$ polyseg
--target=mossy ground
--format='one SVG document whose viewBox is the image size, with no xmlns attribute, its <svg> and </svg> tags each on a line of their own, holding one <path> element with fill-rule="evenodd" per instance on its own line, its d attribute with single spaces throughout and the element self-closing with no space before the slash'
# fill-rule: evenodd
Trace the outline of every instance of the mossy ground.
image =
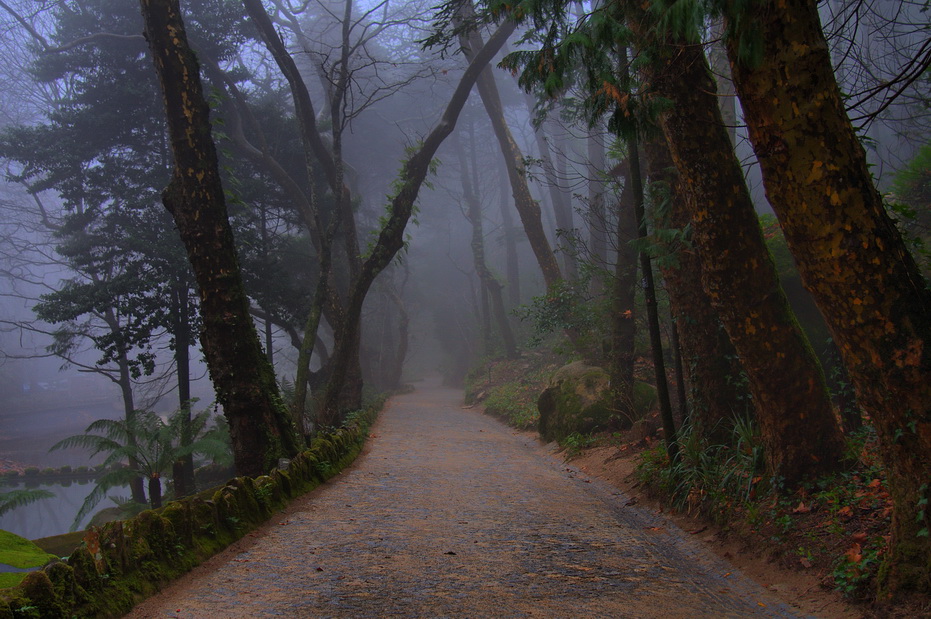
<svg viewBox="0 0 931 619">
<path fill-rule="evenodd" d="M 0 529 L 0 563 L 17 569 L 39 568 L 57 557 L 49 554 L 34 543 L 12 533 Z M 12 587 L 20 583 L 26 577 L 26 572 L 2 572 L 0 576 L 0 588 Z"/>
</svg>

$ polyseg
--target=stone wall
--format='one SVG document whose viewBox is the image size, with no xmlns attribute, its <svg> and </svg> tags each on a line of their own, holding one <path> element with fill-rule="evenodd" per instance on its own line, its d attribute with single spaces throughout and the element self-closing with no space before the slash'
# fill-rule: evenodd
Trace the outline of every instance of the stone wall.
<svg viewBox="0 0 931 619">
<path fill-rule="evenodd" d="M 238 477 L 219 487 L 169 503 L 161 509 L 146 511 L 129 520 L 112 522 L 87 531 L 82 544 L 67 557 L 27 576 L 19 586 L 0 591 L 0 618 L 117 617 L 129 611 L 135 604 L 261 525 L 295 498 L 315 488 L 350 464 L 359 453 L 380 405 L 356 414 L 343 428 L 313 440 L 309 448 L 294 458 L 286 468 L 258 478 Z"/>
</svg>

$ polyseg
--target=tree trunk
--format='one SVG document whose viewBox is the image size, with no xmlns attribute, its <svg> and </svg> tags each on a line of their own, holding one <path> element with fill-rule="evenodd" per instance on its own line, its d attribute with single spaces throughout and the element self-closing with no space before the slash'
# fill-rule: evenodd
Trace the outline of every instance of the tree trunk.
<svg viewBox="0 0 931 619">
<path fill-rule="evenodd" d="M 609 222 L 605 206 L 605 184 L 602 176 L 606 173 L 605 147 L 602 141 L 603 137 L 591 130 L 587 138 L 588 168 L 588 219 L 590 230 L 590 250 L 595 269 L 590 288 L 592 293 L 597 296 L 605 290 L 605 284 L 602 269 L 608 269 L 608 234 Z M 627 204 L 633 209 L 632 193 Z M 624 190 L 628 188 L 630 177 L 628 173 Z M 622 250 L 618 241 L 618 252 L 627 254 L 627 250 Z"/>
<path fill-rule="evenodd" d="M 191 426 L 190 352 L 190 336 L 189 289 L 186 282 L 178 282 L 172 289 L 172 309 L 174 320 L 173 332 L 174 336 L 174 353 L 176 364 L 180 414 L 183 415 L 180 442 L 180 447 L 186 447 L 192 443 Z M 175 499 L 195 492 L 193 455 L 189 454 L 179 459 L 172 475 Z"/>
<path fill-rule="evenodd" d="M 485 45 L 475 53 L 454 92 L 439 122 L 423 141 L 422 145 L 405 163 L 400 174 L 398 191 L 392 199 L 388 209 L 389 216 L 380 231 L 377 240 L 361 267 L 359 275 L 351 289 L 346 306 L 347 311 L 335 328 L 332 370 L 334 377 L 344 377 L 349 365 L 352 345 L 357 339 L 362 303 L 375 277 L 387 267 L 404 244 L 404 232 L 420 188 L 431 166 L 431 162 L 438 148 L 454 129 L 460 113 L 478 76 L 515 28 L 516 23 L 508 21 L 501 25 Z M 324 415 L 338 415 L 341 381 L 332 378 L 325 387 L 320 407 Z"/>
<path fill-rule="evenodd" d="M 141 0 L 146 36 L 162 89 L 174 159 L 173 178 L 161 197 L 178 228 L 198 283 L 203 321 L 201 343 L 218 399 L 229 422 L 236 467 L 239 474 L 255 476 L 265 473 L 276 465 L 279 458 L 294 455 L 298 445 L 293 425 L 280 399 L 274 373 L 262 351 L 240 275 L 239 265 L 228 217 L 209 120 L 209 109 L 203 96 L 197 61 L 187 42 L 178 0 Z"/>
<path fill-rule="evenodd" d="M 671 463 L 678 460 L 679 449 L 676 430 L 673 419 L 666 374 L 654 281 L 650 255 L 641 247 L 639 254 L 647 314 L 656 388 L 659 402 L 667 454 Z M 634 196 L 635 213 L 638 225 L 638 238 L 642 244 L 648 235 L 648 229 L 644 204 L 644 194 L 638 143 L 636 139 L 628 140 L 630 178 Z"/>
<path fill-rule="evenodd" d="M 731 440 L 730 431 L 735 416 L 752 412 L 753 403 L 743 377 L 743 370 L 733 345 L 701 284 L 701 261 L 697 248 L 689 238 L 682 238 L 670 250 L 676 258 L 661 269 L 679 337 L 684 372 L 687 382 L 693 428 L 713 444 L 726 444 Z M 684 187 L 680 185 L 666 141 L 661 135 L 647 141 L 645 148 L 655 203 L 666 201 L 665 216 L 659 217 L 660 225 L 669 229 L 685 230 L 690 222 Z"/>
<path fill-rule="evenodd" d="M 467 206 L 467 216 L 472 228 L 471 246 L 473 257 L 474 266 L 484 289 L 488 294 L 492 310 L 505 350 L 505 354 L 510 360 L 518 357 L 516 342 L 509 323 L 503 301 L 502 286 L 487 266 L 485 256 L 482 208 L 473 186 L 466 157 L 459 139 L 454 139 L 460 164 L 460 175 L 463 188 L 463 197 Z"/>
<path fill-rule="evenodd" d="M 159 475 L 154 473 L 148 480 L 149 502 L 151 509 L 157 509 L 162 507 L 162 494 L 161 481 Z"/>
<path fill-rule="evenodd" d="M 547 186 L 557 230 L 553 237 L 558 239 L 558 233 L 561 229 L 567 235 L 574 235 L 574 221 L 571 198 L 564 189 L 565 178 L 558 177 L 554 159 L 561 158 L 564 163 L 564 156 L 560 153 L 554 152 L 550 145 L 550 140 L 554 136 L 547 136 L 545 128 L 549 122 L 534 128 L 535 139 L 540 155 L 544 177 Z M 564 271 L 568 280 L 575 281 L 578 277 L 578 272 L 575 248 L 571 247 L 571 243 L 561 243 L 557 241 L 556 245 L 562 248 L 561 255 Z M 533 114 L 535 99 L 531 94 L 524 94 L 529 113 Z"/>
<path fill-rule="evenodd" d="M 522 154 L 505 122 L 502 105 L 491 68 L 486 68 L 478 78 L 477 87 L 502 152 L 507 162 L 507 171 L 516 207 L 532 250 L 541 269 L 546 287 L 551 290 L 562 278 L 556 259 L 543 228 L 539 204 L 533 198 L 530 192 L 524 167 Z M 469 35 L 461 34 L 460 39 L 466 57 L 470 59 L 475 55 L 475 50 L 481 49 L 483 45 L 479 32 L 472 31 Z"/>
<path fill-rule="evenodd" d="M 386 377 L 386 387 L 390 390 L 396 390 L 400 388 L 403 375 L 403 367 L 408 353 L 409 341 L 409 317 L 400 294 L 392 288 L 388 288 L 387 295 L 398 312 L 398 340 L 397 347 L 392 357 L 385 360 L 387 366 Z"/>
<path fill-rule="evenodd" d="M 614 170 L 615 177 L 624 176 L 624 185 L 617 206 L 617 218 L 616 233 L 617 255 L 614 267 L 613 298 L 613 310 L 611 314 L 611 345 L 609 367 L 616 408 L 627 417 L 627 427 L 635 421 L 636 412 L 634 408 L 634 374 L 636 359 L 635 347 L 636 339 L 636 300 L 638 264 L 636 251 L 633 242 L 639 235 L 634 193 L 628 161 Z"/>
<path fill-rule="evenodd" d="M 864 153 L 851 126 L 834 77 L 815 2 L 808 0 L 783 0 L 743 16 L 762 38 L 763 49 L 758 65 L 750 67 L 737 56 L 737 42 L 728 42 L 734 76 L 755 151 L 762 167 L 764 183 L 806 287 L 812 292 L 839 348 L 860 401 L 876 428 L 895 506 L 889 563 L 881 575 L 890 592 L 901 588 L 931 592 L 931 538 L 929 534 L 931 485 L 931 292 L 888 215 L 871 178 Z M 739 36 L 748 34 L 735 27 Z"/>
<path fill-rule="evenodd" d="M 653 92 L 673 104 L 659 117 L 682 185 L 689 190 L 687 204 L 702 265 L 702 283 L 722 321 L 746 371 L 757 408 L 758 421 L 769 471 L 793 485 L 805 478 L 836 469 L 843 455 L 843 439 L 830 403 L 821 369 L 809 344 L 791 312 L 765 244 L 741 168 L 735 156 L 721 118 L 708 65 L 700 46 L 663 43 L 657 51 L 656 64 L 642 68 Z M 629 22 L 642 47 L 658 44 L 652 33 L 655 19 L 633 1 L 625 4 L 634 18 Z"/>
<path fill-rule="evenodd" d="M 512 309 L 518 307 L 521 303 L 521 290 L 520 265 L 517 248 L 517 238 L 519 231 L 515 228 L 510 207 L 511 201 L 505 184 L 501 183 L 500 209 L 502 217 L 502 224 L 505 252 L 508 298 L 509 305 Z"/>
</svg>

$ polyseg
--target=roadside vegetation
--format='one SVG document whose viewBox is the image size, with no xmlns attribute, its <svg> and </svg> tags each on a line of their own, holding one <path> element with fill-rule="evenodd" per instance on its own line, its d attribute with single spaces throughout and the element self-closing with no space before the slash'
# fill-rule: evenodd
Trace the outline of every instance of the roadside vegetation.
<svg viewBox="0 0 931 619">
<path fill-rule="evenodd" d="M 847 464 L 841 471 L 808 481 L 788 492 L 781 479 L 767 476 L 761 441 L 755 423 L 745 415 L 734 420 L 730 440 L 713 445 L 687 423 L 678 430 L 679 460 L 670 462 L 655 409 L 631 429 L 606 428 L 590 433 L 573 433 L 558 441 L 562 454 L 568 462 L 592 449 L 610 447 L 614 458 L 632 459 L 636 464 L 626 483 L 646 495 L 660 507 L 693 518 L 695 531 L 718 528 L 726 538 L 748 548 L 765 549 L 766 558 L 780 569 L 792 570 L 810 578 L 812 589 L 836 590 L 868 616 L 924 616 L 931 608 L 919 599 L 891 607 L 881 604 L 877 587 L 889 540 L 893 506 L 886 480 L 886 472 L 878 456 L 875 433 L 869 422 L 850 436 L 846 443 Z M 539 416 L 535 401 L 562 360 L 550 352 L 535 351 L 515 360 L 485 360 L 469 373 L 466 383 L 467 404 L 483 404 L 486 412 L 519 429 L 535 431 Z M 599 472 L 588 467 L 587 472 L 597 476 Z"/>
</svg>

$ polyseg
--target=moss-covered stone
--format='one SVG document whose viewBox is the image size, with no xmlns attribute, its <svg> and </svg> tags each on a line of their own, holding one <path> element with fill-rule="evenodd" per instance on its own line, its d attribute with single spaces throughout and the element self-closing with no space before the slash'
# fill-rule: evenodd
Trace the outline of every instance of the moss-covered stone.
<svg viewBox="0 0 931 619">
<path fill-rule="evenodd" d="M 358 454 L 376 411 L 372 410 L 354 417 L 352 424 L 329 437 L 315 440 L 313 447 L 294 457 L 287 471 L 276 470 L 255 480 L 244 477 L 232 478 L 224 485 L 169 504 L 158 511 L 147 511 L 130 520 L 109 522 L 84 534 L 82 544 L 68 553 L 67 564 L 52 564 L 43 571 L 30 574 L 28 583 L 0 592 L 0 618 L 79 616 L 116 617 L 126 613 L 134 604 L 264 522 L 273 511 L 283 507 L 288 500 L 318 485 L 324 478 L 335 474 Z"/>
<path fill-rule="evenodd" d="M 547 387 L 539 397 L 537 404 L 540 413 L 539 432 L 546 441 L 558 441 L 573 433 L 587 433 L 597 429 L 609 427 L 615 412 L 613 408 L 610 378 L 607 372 L 601 368 L 587 365 L 583 362 L 575 362 L 558 369 L 551 378 Z"/>
<path fill-rule="evenodd" d="M 101 577 L 97 570 L 95 562 L 93 558 L 85 547 L 79 547 L 72 552 L 67 561 L 68 566 L 72 568 L 73 576 L 77 585 L 87 591 L 94 592 L 98 591 L 102 588 L 103 584 Z"/>
<path fill-rule="evenodd" d="M 37 616 L 42 618 L 63 617 L 66 612 L 61 600 L 57 597 L 54 588 L 46 572 L 42 570 L 28 573 L 20 585 L 24 595 L 30 602 L 30 606 L 37 612 Z M 20 607 L 24 609 L 29 607 Z"/>
</svg>

